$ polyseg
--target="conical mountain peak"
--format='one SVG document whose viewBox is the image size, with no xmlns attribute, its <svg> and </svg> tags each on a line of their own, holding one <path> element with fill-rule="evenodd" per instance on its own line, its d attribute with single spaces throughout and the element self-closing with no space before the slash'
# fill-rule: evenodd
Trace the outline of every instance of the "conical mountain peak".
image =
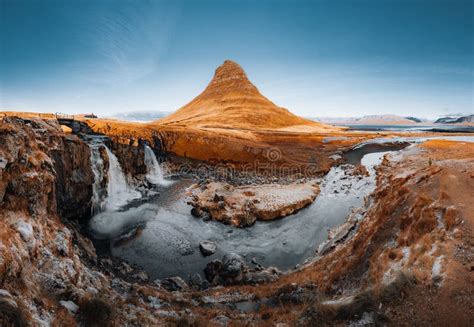
<svg viewBox="0 0 474 327">
<path fill-rule="evenodd" d="M 324 125 L 301 118 L 278 106 L 262 95 L 250 81 L 241 66 L 235 62 L 227 60 L 216 69 L 212 79 L 204 91 L 190 102 L 169 116 L 160 120 L 160 124 L 199 127 L 235 128 L 248 129 L 277 129 L 302 125 L 309 127 L 320 128 Z"/>
<path fill-rule="evenodd" d="M 250 82 L 245 72 L 240 65 L 235 62 L 230 60 L 226 60 L 223 64 L 216 69 L 215 73 L 213 78 L 206 89 L 205 93 L 212 91 L 216 91 L 220 93 L 227 91 L 247 90 L 253 92 L 258 92 L 257 88 Z"/>
</svg>

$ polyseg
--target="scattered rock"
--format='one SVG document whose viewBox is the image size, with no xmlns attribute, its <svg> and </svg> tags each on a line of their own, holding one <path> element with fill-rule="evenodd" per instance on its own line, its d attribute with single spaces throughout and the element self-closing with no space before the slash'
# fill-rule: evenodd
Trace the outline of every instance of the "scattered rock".
<svg viewBox="0 0 474 327">
<path fill-rule="evenodd" d="M 203 279 L 202 281 L 201 275 L 197 274 L 195 274 L 191 276 L 189 280 L 189 284 L 190 286 L 194 286 L 198 288 L 199 289 L 201 287 L 202 283 Z"/>
<path fill-rule="evenodd" d="M 201 253 L 205 256 L 209 256 L 215 253 L 217 248 L 216 244 L 214 242 L 207 240 L 205 240 L 200 242 L 199 246 Z"/>
<path fill-rule="evenodd" d="M 107 258 L 108 259 L 101 259 L 100 261 L 102 265 L 107 266 L 111 266 L 113 265 L 113 261 L 112 260 Z"/>
<path fill-rule="evenodd" d="M 230 324 L 231 320 L 230 318 L 224 315 L 220 315 L 216 317 L 211 321 L 214 323 L 219 326 L 228 326 Z"/>
<path fill-rule="evenodd" d="M 245 264 L 243 258 L 239 255 L 234 253 L 230 253 L 223 256 L 223 264 L 222 275 L 226 277 L 235 278 L 239 277 L 241 274 Z"/>
<path fill-rule="evenodd" d="M 188 288 L 188 286 L 184 280 L 182 278 L 178 277 L 169 277 L 171 278 L 166 278 L 161 280 L 161 283 L 160 283 L 162 287 L 169 291 L 176 291 L 183 290 Z"/>
<path fill-rule="evenodd" d="M 206 278 L 210 283 L 214 283 L 215 280 L 219 275 L 223 267 L 223 264 L 221 260 L 217 260 L 217 259 L 212 261 L 207 264 L 205 270 L 204 268 L 204 273 Z"/>
<path fill-rule="evenodd" d="M 245 272 L 243 279 L 244 282 L 250 284 L 256 284 L 267 283 L 273 281 L 275 281 L 281 274 L 281 273 L 277 268 L 271 267 L 265 269 L 261 266 L 259 264 L 259 267 L 257 267 L 256 271 L 251 271 Z"/>
<path fill-rule="evenodd" d="M 194 217 L 199 218 L 201 218 L 203 215 L 203 210 L 202 210 L 199 208 L 195 207 L 191 209 L 191 213 Z"/>
<path fill-rule="evenodd" d="M 133 272 L 133 268 L 125 262 L 122 262 L 120 266 L 118 268 L 119 272 L 125 275 L 130 273 Z"/>
<path fill-rule="evenodd" d="M 143 271 L 142 271 L 138 272 L 139 273 L 133 275 L 133 279 L 134 278 L 142 282 L 144 282 L 148 281 L 149 277 L 147 273 Z"/>
</svg>

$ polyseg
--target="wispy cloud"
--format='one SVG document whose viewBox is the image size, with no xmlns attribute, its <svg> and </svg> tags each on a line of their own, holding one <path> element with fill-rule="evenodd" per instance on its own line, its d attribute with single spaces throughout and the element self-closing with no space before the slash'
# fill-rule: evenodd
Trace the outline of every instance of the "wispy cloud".
<svg viewBox="0 0 474 327">
<path fill-rule="evenodd" d="M 83 40 L 94 48 L 94 55 L 89 62 L 83 62 L 78 69 L 83 79 L 90 82 L 113 86 L 124 85 L 144 77 L 158 69 L 161 56 L 167 51 L 169 36 L 175 22 L 179 8 L 174 5 L 166 5 L 150 2 L 135 7 L 134 2 L 114 2 L 107 12 L 100 16 L 97 22 L 89 27 L 89 31 Z"/>
</svg>

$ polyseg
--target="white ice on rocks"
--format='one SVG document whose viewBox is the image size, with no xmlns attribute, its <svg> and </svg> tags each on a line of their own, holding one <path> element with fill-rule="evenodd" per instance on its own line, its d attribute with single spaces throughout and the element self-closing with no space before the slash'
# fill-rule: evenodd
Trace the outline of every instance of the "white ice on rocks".
<svg viewBox="0 0 474 327">
<path fill-rule="evenodd" d="M 411 250 L 410 248 L 406 246 L 402 248 L 402 252 L 403 256 L 400 261 L 392 261 L 389 263 L 389 267 L 385 272 L 382 278 L 382 282 L 384 285 L 388 285 L 396 279 L 398 275 L 403 269 L 403 268 L 407 263 L 409 259 L 411 254 Z"/>
<path fill-rule="evenodd" d="M 432 268 L 432 278 L 434 278 L 441 275 L 442 264 L 441 263 L 444 257 L 442 255 L 435 258 Z"/>
<path fill-rule="evenodd" d="M 21 220 L 20 220 L 15 223 L 14 227 L 21 236 L 24 241 L 27 242 L 33 237 L 33 229 L 32 225 L 28 223 Z"/>
<path fill-rule="evenodd" d="M 73 314 L 77 312 L 79 308 L 73 301 L 66 301 L 62 300 L 58 303 L 60 303 L 60 305 L 67 309 L 69 312 L 73 313 Z"/>
</svg>

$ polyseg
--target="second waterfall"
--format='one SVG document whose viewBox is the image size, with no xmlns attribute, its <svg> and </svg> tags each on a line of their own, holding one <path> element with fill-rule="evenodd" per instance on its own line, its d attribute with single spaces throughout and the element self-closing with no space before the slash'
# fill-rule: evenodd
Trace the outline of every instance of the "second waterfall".
<svg viewBox="0 0 474 327">
<path fill-rule="evenodd" d="M 145 163 L 147 167 L 147 174 L 146 179 L 152 184 L 165 186 L 169 185 L 172 181 L 165 180 L 163 174 L 162 170 L 159 164 L 155 154 L 151 148 L 147 145 L 145 145 Z"/>
</svg>

